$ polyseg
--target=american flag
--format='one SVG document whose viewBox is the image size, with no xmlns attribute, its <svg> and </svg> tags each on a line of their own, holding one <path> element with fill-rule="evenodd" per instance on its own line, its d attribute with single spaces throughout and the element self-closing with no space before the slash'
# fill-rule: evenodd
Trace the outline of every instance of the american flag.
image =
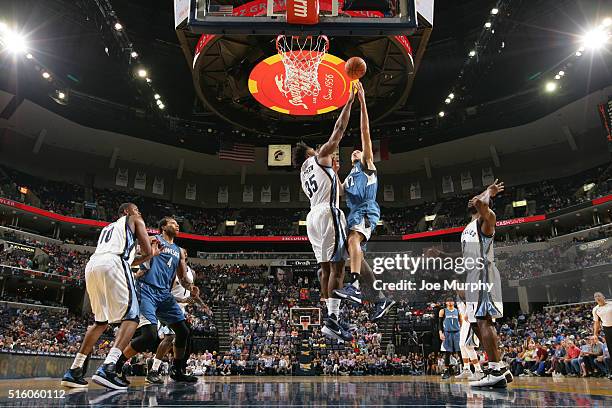
<svg viewBox="0 0 612 408">
<path fill-rule="evenodd" d="M 247 144 L 243 143 L 234 143 L 230 141 L 222 141 L 220 146 L 219 153 L 219 159 L 224 160 L 230 160 L 242 162 L 255 162 L 255 149 L 254 145 Z"/>
</svg>

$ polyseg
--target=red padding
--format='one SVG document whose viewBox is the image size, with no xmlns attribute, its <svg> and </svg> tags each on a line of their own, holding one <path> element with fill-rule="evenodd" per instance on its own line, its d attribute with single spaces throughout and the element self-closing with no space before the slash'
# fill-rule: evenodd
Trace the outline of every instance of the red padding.
<svg viewBox="0 0 612 408">
<path fill-rule="evenodd" d="M 286 13 L 288 24 L 309 25 L 319 24 L 319 0 L 287 0 Z"/>
</svg>

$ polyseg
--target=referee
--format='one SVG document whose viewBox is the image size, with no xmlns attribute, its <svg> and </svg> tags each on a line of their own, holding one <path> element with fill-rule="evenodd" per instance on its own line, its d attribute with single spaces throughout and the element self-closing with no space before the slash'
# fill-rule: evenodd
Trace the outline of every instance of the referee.
<svg viewBox="0 0 612 408">
<path fill-rule="evenodd" d="M 607 301 L 602 292 L 594 292 L 594 299 L 597 304 L 593 309 L 593 319 L 594 317 L 593 334 L 594 338 L 598 339 L 599 333 L 603 325 L 604 336 L 609 351 L 612 340 L 612 301 Z M 612 375 L 609 371 L 609 378 L 612 379 Z"/>
</svg>

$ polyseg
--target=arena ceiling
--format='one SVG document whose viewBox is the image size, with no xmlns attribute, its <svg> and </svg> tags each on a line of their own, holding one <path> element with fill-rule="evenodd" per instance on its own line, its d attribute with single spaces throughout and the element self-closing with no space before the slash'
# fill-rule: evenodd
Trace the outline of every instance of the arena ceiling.
<svg viewBox="0 0 612 408">
<path fill-rule="evenodd" d="M 610 56 L 609 49 L 572 63 L 562 87 L 554 96 L 542 93 L 543 81 L 561 64 L 566 63 L 579 46 L 579 36 L 604 17 L 612 15 L 612 5 L 604 0 L 463 0 L 436 0 L 435 26 L 409 93 L 379 125 L 396 142 L 391 144 L 394 150 L 412 149 L 499 127 L 512 114 L 526 122 L 524 113 L 543 115 L 592 91 L 611 83 Z M 196 91 L 190 65 L 185 56 L 193 52 L 193 42 L 181 43 L 174 29 L 173 2 L 169 0 L 151 2 L 147 0 L 109 1 L 138 53 L 138 64 L 146 69 L 157 91 L 163 98 L 166 108 L 163 114 L 186 121 L 199 131 L 193 137 L 168 135 L 187 131 L 164 120 L 134 74 L 135 66 L 127 67 L 116 44 L 95 16 L 95 0 L 11 0 L 0 3 L 2 20 L 15 24 L 26 37 L 31 51 L 78 95 L 87 95 L 87 100 L 109 101 L 118 107 L 128 107 L 144 117 L 142 128 L 136 136 L 195 149 L 210 149 L 219 139 L 217 131 L 229 125 L 204 106 Z M 40 85 L 40 75 L 26 68 L 27 62 L 15 62 L 5 57 L 0 59 L 0 71 L 11 75 L 0 75 L 0 87 L 70 116 L 78 109 L 76 120 L 88 125 L 112 128 L 121 125 L 111 123 L 95 124 L 95 113 L 83 114 L 83 106 L 58 106 L 47 97 L 49 91 Z M 496 17 L 495 34 L 467 70 L 465 63 L 469 52 L 482 35 L 484 23 L 490 19 L 490 9 L 500 4 L 507 8 L 507 14 Z M 283 139 L 258 138 L 247 134 L 245 138 L 262 145 Z M 479 115 L 490 121 L 480 121 L 478 126 L 467 126 L 470 115 Z M 449 107 L 443 101 L 452 91 L 458 96 Z M 209 128 L 213 134 L 215 141 L 203 141 Z M 436 114 L 441 110 L 446 110 L 446 118 L 440 119 Z M 493 106 L 496 114 L 493 118 L 486 106 Z"/>
</svg>

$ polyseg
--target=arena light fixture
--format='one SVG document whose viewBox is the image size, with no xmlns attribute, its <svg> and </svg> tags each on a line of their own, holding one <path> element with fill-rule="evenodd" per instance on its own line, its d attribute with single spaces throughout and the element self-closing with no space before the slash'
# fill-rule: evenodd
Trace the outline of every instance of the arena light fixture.
<svg viewBox="0 0 612 408">
<path fill-rule="evenodd" d="M 165 109 L 165 105 L 163 103 L 159 105 L 158 106 L 160 110 L 161 108 L 161 110 Z"/>
<path fill-rule="evenodd" d="M 146 70 L 141 68 L 137 71 L 137 75 L 141 78 L 146 78 L 147 76 L 147 72 Z"/>
<path fill-rule="evenodd" d="M 147 83 L 151 83 L 152 81 L 150 78 L 146 77 L 145 80 Z"/>
<path fill-rule="evenodd" d="M 156 102 L 157 105 L 159 106 L 160 105 L 164 103 L 159 99 L 157 99 Z"/>
<path fill-rule="evenodd" d="M 491 28 L 492 24 L 491 22 L 486 22 L 484 26 L 485 26 L 486 29 Z"/>
<path fill-rule="evenodd" d="M 492 8 L 491 10 L 491 14 L 493 15 L 497 15 L 499 13 L 499 9 L 497 8 Z"/>
<path fill-rule="evenodd" d="M 605 46 L 608 41 L 610 34 L 603 26 L 600 26 L 591 30 L 585 34 L 582 38 L 582 42 L 585 47 L 594 50 L 600 49 Z"/>
<path fill-rule="evenodd" d="M 442 118 L 443 117 L 445 116 L 445 112 L 444 111 L 440 111 L 438 114 L 438 116 Z"/>
<path fill-rule="evenodd" d="M 33 55 L 31 53 L 27 53 L 26 56 L 27 59 L 33 59 Z"/>
<path fill-rule="evenodd" d="M 604 27 L 608 27 L 612 25 L 612 18 L 608 17 L 607 17 L 603 20 L 602 24 Z"/>
<path fill-rule="evenodd" d="M 20 34 L 15 32 L 5 28 L 2 40 L 6 49 L 10 52 L 14 54 L 22 54 L 27 52 L 27 46 L 25 38 Z"/>
<path fill-rule="evenodd" d="M 562 70 L 558 72 L 558 75 L 562 77 L 563 76 L 565 75 L 565 72 Z"/>
<path fill-rule="evenodd" d="M 554 82 L 547 82 L 545 86 L 545 90 L 550 93 L 554 92 L 557 88 L 557 84 Z"/>
<path fill-rule="evenodd" d="M 454 93 L 450 93 L 448 96 L 448 98 L 452 99 L 450 100 L 454 99 L 455 96 Z"/>
<path fill-rule="evenodd" d="M 121 23 L 117 22 L 114 25 L 115 30 L 120 31 L 124 28 L 123 27 Z"/>
<path fill-rule="evenodd" d="M 58 91 L 58 98 L 62 100 L 65 99 L 66 95 L 64 92 L 60 91 Z"/>
<path fill-rule="evenodd" d="M 51 75 L 47 72 L 45 71 L 42 73 L 42 77 L 45 79 L 50 79 Z"/>
<path fill-rule="evenodd" d="M 468 57 L 472 57 L 476 56 L 476 52 L 475 50 L 471 50 L 468 55 L 470 56 Z"/>
<path fill-rule="evenodd" d="M 582 56 L 582 52 L 581 51 L 577 51 L 575 54 L 576 57 L 580 57 Z"/>
<path fill-rule="evenodd" d="M 132 51 L 130 55 L 132 58 L 136 58 L 138 57 L 138 53 L 136 51 Z"/>
<path fill-rule="evenodd" d="M 450 98 L 446 98 L 445 101 L 446 104 L 450 104 L 451 103 L 451 99 Z"/>
<path fill-rule="evenodd" d="M 154 93 L 154 99 L 159 100 L 160 99 L 160 95 L 156 93 L 155 95 Z"/>
<path fill-rule="evenodd" d="M 557 75 L 553 78 L 556 80 L 560 80 L 561 78 L 561 76 L 559 75 Z"/>
</svg>

